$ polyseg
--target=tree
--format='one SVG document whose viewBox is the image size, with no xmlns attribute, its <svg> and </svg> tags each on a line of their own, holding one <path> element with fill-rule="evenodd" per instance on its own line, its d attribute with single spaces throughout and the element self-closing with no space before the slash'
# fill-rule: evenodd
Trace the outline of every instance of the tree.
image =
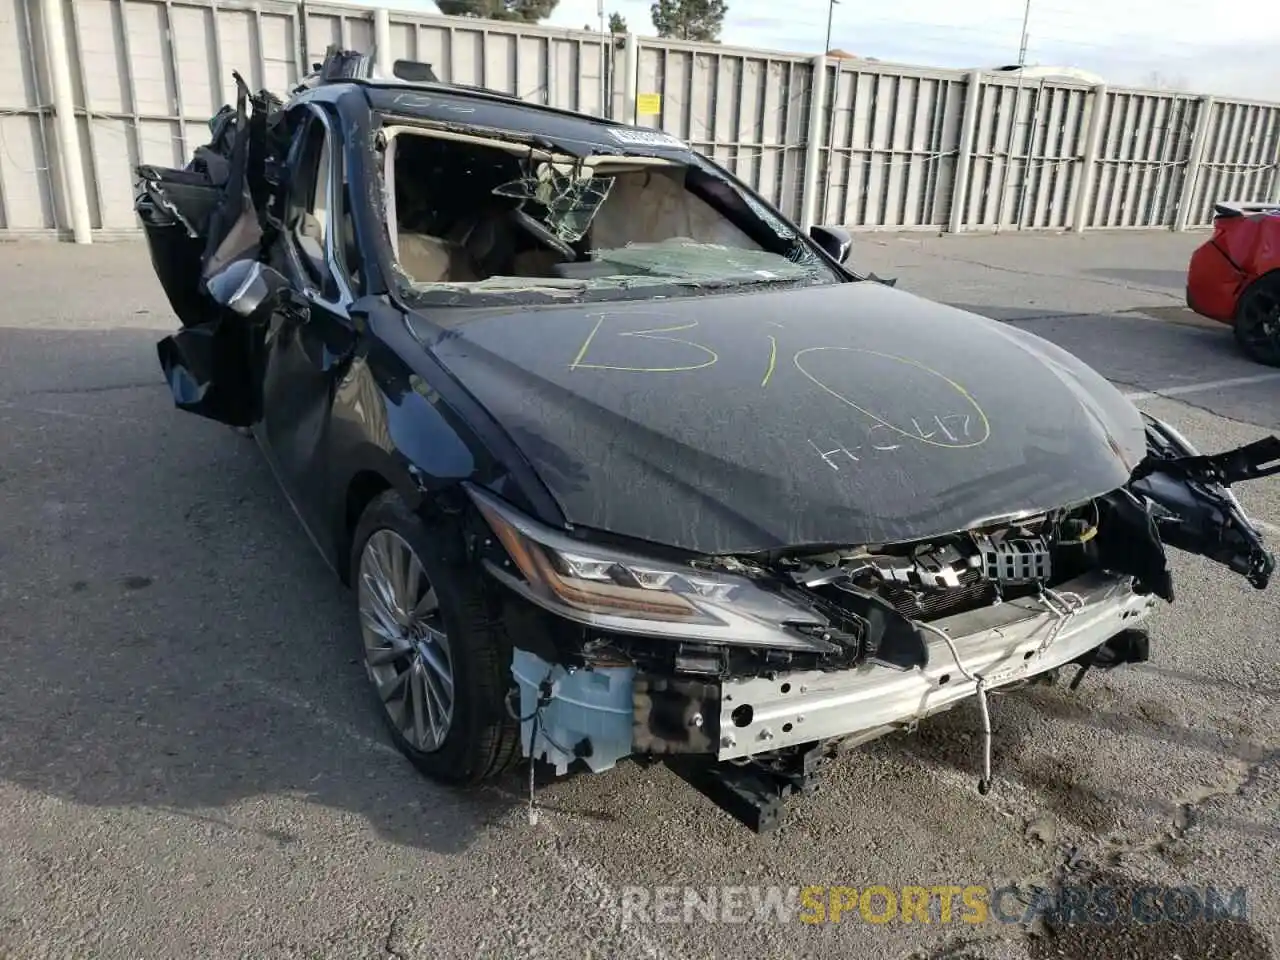
<svg viewBox="0 0 1280 960">
<path fill-rule="evenodd" d="M 651 8 L 652 21 L 660 37 L 706 42 L 719 42 L 719 36 L 728 8 L 726 0 L 655 0 Z"/>
<path fill-rule="evenodd" d="M 625 18 L 617 12 L 610 13 L 608 24 L 609 32 L 615 34 L 625 34 L 628 30 L 627 24 Z"/>
<path fill-rule="evenodd" d="M 550 16 L 558 4 L 558 0 L 436 0 L 436 5 L 443 14 L 453 16 L 527 22 L 533 23 Z"/>
</svg>

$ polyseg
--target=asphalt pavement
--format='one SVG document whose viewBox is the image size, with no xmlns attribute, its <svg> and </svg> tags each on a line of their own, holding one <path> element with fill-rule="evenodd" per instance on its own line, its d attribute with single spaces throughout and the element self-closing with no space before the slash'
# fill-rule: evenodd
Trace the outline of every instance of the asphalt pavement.
<svg viewBox="0 0 1280 960">
<path fill-rule="evenodd" d="M 980 717 L 972 704 L 856 751 L 836 765 L 819 794 L 797 801 L 777 834 L 756 837 L 662 767 L 631 764 L 541 787 L 539 821 L 529 822 L 518 777 L 466 794 L 426 782 L 389 745 L 360 669 L 352 608 L 299 528 L 251 441 L 173 409 L 155 362 L 154 342 L 173 322 L 141 244 L 0 245 L 0 940 L 0 958 L 189 958 L 713 957 L 1142 958 L 1272 958 L 1280 945 L 1279 585 L 1262 594 L 1204 561 L 1177 559 L 1177 603 L 1156 612 L 1151 663 L 1088 678 L 1074 694 L 1061 684 L 994 699 L 995 789 L 979 796 Z M 852 263 L 923 294 L 1017 324 L 1070 348 L 1207 449 L 1243 443 L 1280 427 L 1280 374 L 1242 359 L 1226 330 L 1194 319 L 1182 306 L 1182 270 L 1201 233 L 989 236 L 857 235 Z M 1006 886 L 1108 889 L 1126 905 L 1154 885 L 1245 892 L 1237 918 L 1136 924 L 1128 906 L 1113 923 L 1045 924 L 1028 911 L 1021 922 L 869 918 L 853 907 L 840 922 L 634 911 L 669 886 L 726 898 L 725 888 L 857 887 Z M 1271 479 L 1240 490 L 1246 507 L 1280 531 L 1280 482 Z"/>
</svg>

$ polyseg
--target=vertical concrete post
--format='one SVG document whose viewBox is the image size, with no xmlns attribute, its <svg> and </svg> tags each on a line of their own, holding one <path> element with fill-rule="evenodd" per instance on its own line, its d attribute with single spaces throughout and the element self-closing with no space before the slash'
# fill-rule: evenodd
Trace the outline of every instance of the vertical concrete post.
<svg viewBox="0 0 1280 960">
<path fill-rule="evenodd" d="M 1096 166 L 1101 134 L 1101 125 L 1106 112 L 1107 88 L 1104 83 L 1093 87 L 1089 107 L 1089 117 L 1082 149 L 1081 161 L 1082 165 L 1080 181 L 1071 216 L 1071 231 L 1078 233 L 1084 230 L 1088 216 L 1090 199 L 1096 175 Z"/>
<path fill-rule="evenodd" d="M 40 0 L 56 125 L 58 150 L 66 205 L 75 243 L 91 244 L 91 223 L 81 147 L 75 110 L 63 5 L 63 0 Z"/>
<path fill-rule="evenodd" d="M 607 100 L 604 106 L 606 117 L 611 120 L 621 120 L 621 108 L 622 92 L 619 87 L 619 79 L 625 77 L 624 73 L 619 71 L 619 41 L 625 45 L 627 35 L 611 34 L 608 39 L 608 44 L 603 55 L 606 59 L 608 75 L 607 90 Z"/>
<path fill-rule="evenodd" d="M 392 78 L 394 59 L 391 47 L 391 37 L 389 11 L 384 7 L 377 7 L 374 12 L 375 54 L 375 61 L 378 72 L 385 78 Z"/>
<path fill-rule="evenodd" d="M 637 36 L 629 31 L 625 36 L 624 47 L 624 75 L 622 113 L 621 120 L 625 123 L 632 124 L 636 122 L 639 57 Z"/>
<path fill-rule="evenodd" d="M 600 47 L 600 112 L 602 117 L 612 118 L 611 86 L 609 76 L 611 61 L 611 53 L 614 36 L 611 32 L 607 33 L 602 29 L 603 40 Z"/>
<path fill-rule="evenodd" d="M 559 89 L 558 62 L 556 54 L 554 41 L 548 40 L 543 49 L 546 82 L 543 89 L 544 97 L 544 103 L 549 106 L 556 106 L 558 101 Z"/>
<path fill-rule="evenodd" d="M 1193 138 L 1180 194 L 1174 228 L 1177 232 L 1185 231 L 1189 222 L 1191 212 L 1190 207 L 1193 200 L 1197 181 L 1208 133 L 1209 125 L 1215 102 L 1212 96 L 1201 97 Z"/>
<path fill-rule="evenodd" d="M 965 210 L 967 203 L 968 185 L 975 140 L 982 81 L 981 70 L 973 70 L 969 75 L 965 92 L 965 100 L 961 123 L 957 158 L 953 178 L 948 226 L 948 232 L 957 233 L 962 230 Z"/>
<path fill-rule="evenodd" d="M 817 207 L 818 173 L 824 138 L 824 127 L 822 120 L 826 106 L 827 76 L 827 59 L 825 55 L 818 55 L 812 59 L 812 70 L 810 98 L 805 141 L 806 147 L 801 188 L 801 227 L 807 233 L 814 224 L 815 212 Z"/>
</svg>

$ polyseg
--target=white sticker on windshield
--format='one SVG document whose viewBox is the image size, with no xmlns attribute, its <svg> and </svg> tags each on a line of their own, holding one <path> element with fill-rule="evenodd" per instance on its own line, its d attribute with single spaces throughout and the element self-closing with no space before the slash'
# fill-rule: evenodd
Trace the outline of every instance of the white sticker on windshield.
<svg viewBox="0 0 1280 960">
<path fill-rule="evenodd" d="M 618 142 L 636 146 L 650 146 L 684 148 L 689 147 L 685 142 L 669 134 L 655 130 L 625 129 L 610 129 L 610 134 Z"/>
</svg>

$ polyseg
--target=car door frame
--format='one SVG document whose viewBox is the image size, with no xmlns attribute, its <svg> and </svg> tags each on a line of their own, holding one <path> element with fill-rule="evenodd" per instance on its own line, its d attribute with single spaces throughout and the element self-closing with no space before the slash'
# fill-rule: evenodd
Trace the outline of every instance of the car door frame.
<svg viewBox="0 0 1280 960">
<path fill-rule="evenodd" d="M 253 432 L 291 506 L 321 554 L 332 564 L 334 555 L 329 526 L 328 441 L 336 385 L 355 350 L 358 334 L 349 309 L 359 294 L 352 281 L 353 273 L 338 250 L 338 236 L 351 225 L 345 223 L 343 194 L 347 189 L 346 177 L 338 174 L 350 168 L 339 119 L 318 102 L 306 101 L 289 107 L 296 117 L 285 120 L 291 126 L 285 178 L 279 186 L 281 229 L 267 256 L 287 277 L 291 288 L 271 317 L 264 335 L 261 377 L 262 415 Z M 306 163 L 310 137 L 318 126 L 323 133 L 328 159 L 324 185 L 327 223 L 322 242 L 324 276 L 319 283 L 310 275 L 291 222 L 297 191 L 319 183 L 319 163 Z M 309 405 L 313 432 L 304 450 L 291 430 L 300 405 Z M 310 191 L 302 208 L 310 213 L 315 204 Z M 333 296 L 322 288 L 331 281 Z"/>
</svg>

